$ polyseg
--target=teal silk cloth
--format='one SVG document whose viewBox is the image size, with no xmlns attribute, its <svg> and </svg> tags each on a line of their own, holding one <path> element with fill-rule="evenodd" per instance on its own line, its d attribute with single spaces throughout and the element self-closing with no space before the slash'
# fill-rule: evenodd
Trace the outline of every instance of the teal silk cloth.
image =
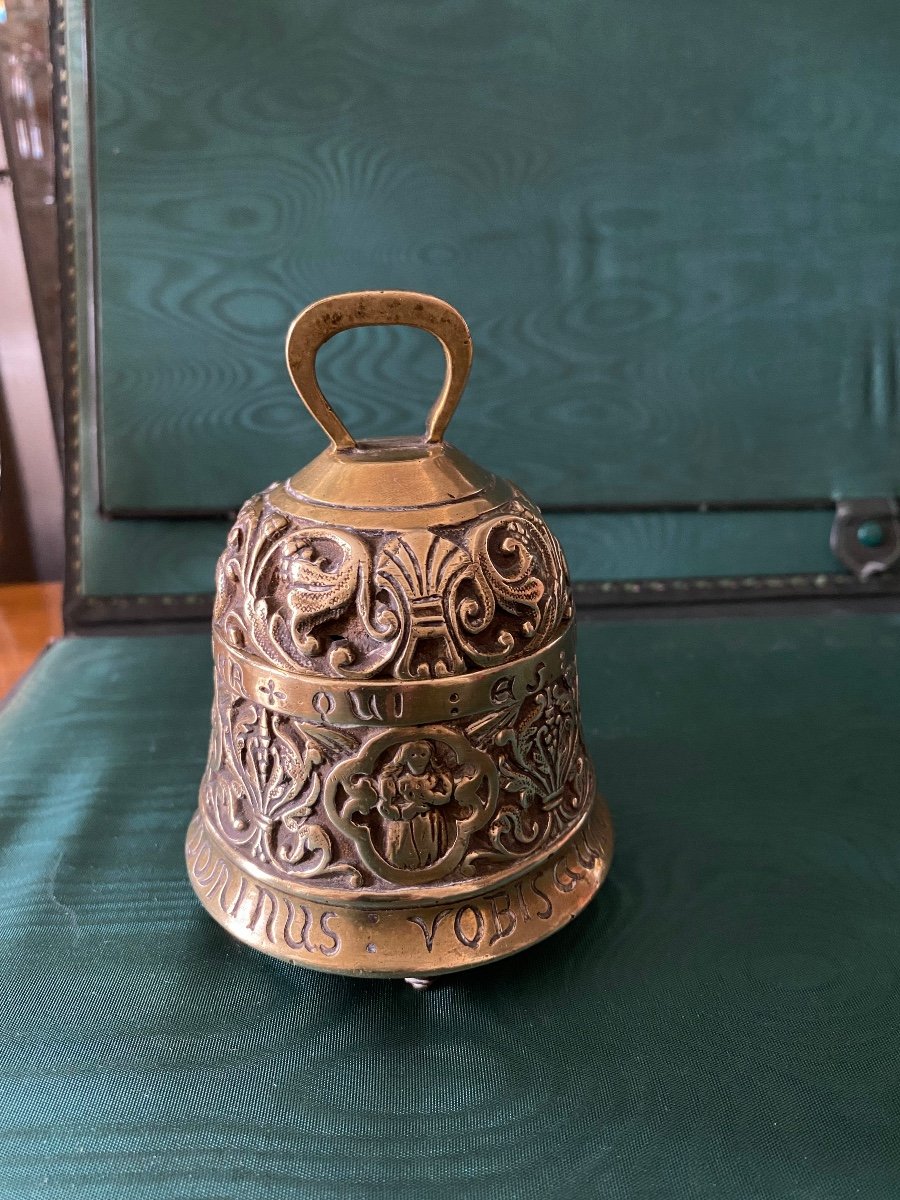
<svg viewBox="0 0 900 1200">
<path fill-rule="evenodd" d="M 322 447 L 319 428 L 301 415 L 282 360 L 285 329 L 300 307 L 328 293 L 385 286 L 432 292 L 457 305 L 471 325 L 476 349 L 470 388 L 451 427 L 451 441 L 493 470 L 513 478 L 539 503 L 561 507 L 813 499 L 833 495 L 894 495 L 900 488 L 900 407 L 894 362 L 898 344 L 897 131 L 900 123 L 900 7 L 895 0 L 758 0 L 754 3 L 644 0 L 485 0 L 405 1 L 266 0 L 225 5 L 219 0 L 91 0 L 90 15 L 97 268 L 103 509 L 114 512 L 234 509 L 253 491 L 294 471 Z M 323 387 L 357 437 L 416 432 L 444 369 L 438 344 L 422 332 L 393 329 L 346 333 L 319 356 Z"/>
<path fill-rule="evenodd" d="M 137 1199 L 435 1198 L 661 1200 L 892 1199 L 900 1193 L 900 1044 L 896 999 L 900 983 L 899 617 L 582 624 L 579 649 L 587 737 L 619 830 L 612 876 L 594 904 L 566 930 L 533 951 L 416 993 L 401 983 L 346 980 L 282 965 L 235 943 L 206 916 L 188 886 L 181 849 L 205 756 L 212 671 L 206 637 L 67 639 L 50 650 L 7 705 L 0 720 L 3 924 L 2 1197 Z"/>
</svg>

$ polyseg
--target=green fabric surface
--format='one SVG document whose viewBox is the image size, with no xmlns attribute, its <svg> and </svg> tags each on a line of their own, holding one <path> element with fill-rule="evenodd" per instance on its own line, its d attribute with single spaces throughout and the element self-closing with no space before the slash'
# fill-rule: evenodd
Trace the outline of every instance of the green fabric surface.
<svg viewBox="0 0 900 1200">
<path fill-rule="evenodd" d="M 206 637 L 67 639 L 49 650 L 0 715 L 0 876 L 5 917 L 0 933 L 3 1048 L 0 1063 L 0 1196 L 154 1200 L 496 1197 L 505 1200 L 731 1200 L 893 1200 L 900 1192 L 900 1047 L 896 1006 L 900 973 L 900 810 L 897 805 L 900 617 L 581 624 L 580 655 L 586 733 L 619 833 L 610 881 L 588 911 L 548 944 L 418 994 L 401 984 L 343 980 L 281 965 L 233 942 L 203 913 L 185 878 L 181 849 L 205 754 L 212 668 Z"/>
<path fill-rule="evenodd" d="M 301 411 L 282 362 L 285 328 L 300 307 L 330 292 L 390 286 L 435 292 L 458 305 L 472 326 L 476 350 L 471 382 L 450 434 L 466 451 L 555 506 L 688 503 L 885 494 L 900 490 L 897 360 L 900 247 L 897 237 L 900 10 L 895 0 L 754 0 L 745 4 L 693 0 L 562 0 L 450 0 L 424 5 L 405 0 L 254 0 L 95 0 L 91 3 L 104 508 L 227 509 L 320 450 L 323 434 Z M 425 333 L 366 330 L 334 340 L 320 355 L 325 389 L 358 437 L 419 430 L 443 369 L 440 349 Z"/>
</svg>

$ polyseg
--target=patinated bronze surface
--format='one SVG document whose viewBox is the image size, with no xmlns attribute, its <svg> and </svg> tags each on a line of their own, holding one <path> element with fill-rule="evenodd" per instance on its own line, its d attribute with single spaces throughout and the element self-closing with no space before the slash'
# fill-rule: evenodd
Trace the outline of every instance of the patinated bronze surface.
<svg viewBox="0 0 900 1200">
<path fill-rule="evenodd" d="M 355 974 L 428 977 L 504 956 L 546 937 L 578 913 L 602 884 L 612 853 L 613 833 L 581 735 L 572 604 L 564 556 L 538 511 L 518 489 L 481 469 L 441 439 L 467 379 L 472 353 L 468 329 L 458 312 L 435 298 L 401 291 L 331 296 L 300 313 L 287 336 L 288 367 L 300 396 L 331 439 L 331 446 L 299 473 L 245 503 L 218 564 L 213 634 L 215 687 L 209 760 L 186 847 L 190 878 L 206 909 L 233 934 L 258 949 L 306 966 Z M 316 350 L 341 329 L 368 324 L 410 324 L 431 331 L 444 347 L 448 371 L 423 437 L 355 442 L 320 392 L 315 375 Z"/>
</svg>

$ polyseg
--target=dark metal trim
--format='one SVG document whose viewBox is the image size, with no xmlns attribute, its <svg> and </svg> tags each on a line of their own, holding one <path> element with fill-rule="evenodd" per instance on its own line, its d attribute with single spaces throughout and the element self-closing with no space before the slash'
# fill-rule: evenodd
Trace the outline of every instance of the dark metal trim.
<svg viewBox="0 0 900 1200">
<path fill-rule="evenodd" d="M 745 619 L 846 617 L 896 613 L 900 612 L 900 594 L 886 593 L 882 595 L 837 597 L 833 595 L 781 597 L 767 597 L 670 605 L 643 606 L 610 604 L 597 607 L 580 603 L 577 608 L 579 623 L 602 622 L 713 619 Z"/>
<path fill-rule="evenodd" d="M 840 600 L 895 596 L 900 600 L 900 589 L 897 578 L 879 576 L 863 581 L 850 574 L 820 573 L 812 574 L 691 578 L 687 579 L 646 579 L 626 581 L 578 582 L 572 586 L 577 604 L 606 609 L 628 606 L 638 608 L 681 607 L 685 605 L 709 605 L 747 601 L 755 604 L 763 601 L 823 598 Z"/>
<path fill-rule="evenodd" d="M 136 596 L 122 595 L 101 597 L 81 596 L 68 601 L 66 607 L 66 630 L 81 632 L 100 629 L 128 629 L 133 625 L 157 622 L 167 626 L 187 623 L 196 624 L 198 629 L 209 629 L 214 597 L 210 594 L 177 596 L 163 595 L 146 595 Z"/>
<path fill-rule="evenodd" d="M 858 579 L 863 580 L 888 572 L 900 558 L 900 513 L 896 499 L 891 496 L 843 500 L 838 503 L 830 537 L 831 549 L 836 558 L 855 574 Z M 876 539 L 870 542 L 866 535 L 871 532 Z"/>
<path fill-rule="evenodd" d="M 65 557 L 63 608 L 65 633 L 78 631 L 84 600 L 81 577 L 82 558 L 81 515 L 84 502 L 81 474 L 81 368 L 79 340 L 79 310 L 83 307 L 86 313 L 85 327 L 89 332 L 88 358 L 96 365 L 97 331 L 94 286 L 96 276 L 95 227 L 92 155 L 90 161 L 90 221 L 85 231 L 90 269 L 82 279 L 78 279 L 71 137 L 70 79 L 67 58 L 67 21 L 66 0 L 50 0 L 50 50 L 53 73 L 52 106 L 55 147 L 56 192 L 59 246 L 63 368 L 63 461 Z M 90 78 L 84 80 L 90 109 Z M 131 597 L 136 605 L 141 597 Z"/>
<path fill-rule="evenodd" d="M 53 74 L 52 107 L 55 147 L 55 167 L 60 273 L 60 300 L 63 337 L 63 464 L 65 561 L 63 587 L 63 616 L 66 633 L 78 625 L 70 613 L 80 591 L 80 477 L 78 442 L 80 423 L 79 408 L 76 288 L 72 172 L 69 133 L 69 89 L 67 84 L 65 30 L 65 0 L 50 0 L 50 51 Z"/>
</svg>

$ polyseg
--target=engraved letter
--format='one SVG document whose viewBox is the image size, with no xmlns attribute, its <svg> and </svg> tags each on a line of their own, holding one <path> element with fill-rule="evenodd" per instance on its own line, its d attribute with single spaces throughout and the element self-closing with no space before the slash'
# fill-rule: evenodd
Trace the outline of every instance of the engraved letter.
<svg viewBox="0 0 900 1200">
<path fill-rule="evenodd" d="M 292 927 L 297 915 L 292 902 L 289 898 L 286 902 L 288 910 L 284 926 L 284 939 L 289 946 L 294 949 L 303 949 L 312 953 L 314 949 L 308 940 L 308 934 L 311 921 L 311 914 L 305 905 L 299 904 L 299 911 L 303 919 L 303 923 L 298 938 L 292 931 Z"/>
<path fill-rule="evenodd" d="M 235 897 L 229 906 L 225 902 L 225 895 L 224 888 L 221 900 L 222 908 L 228 915 L 235 916 L 244 897 L 246 885 L 246 881 L 243 876 L 239 876 L 239 886 Z"/>
<path fill-rule="evenodd" d="M 466 946 L 473 949 L 478 947 L 484 935 L 484 920 L 479 908 L 472 905 L 465 905 L 458 909 L 454 921 L 454 929 L 457 939 Z M 470 937 L 466 932 L 463 926 L 463 914 L 468 912 L 472 913 L 475 921 L 475 927 Z"/>
<path fill-rule="evenodd" d="M 491 689 L 490 694 L 491 703 L 497 706 L 514 703 L 515 698 L 513 690 L 514 679 L 510 676 L 502 676 L 496 680 Z"/>
<path fill-rule="evenodd" d="M 544 920 L 549 919 L 553 911 L 552 902 L 549 896 L 539 888 L 537 879 L 531 880 L 531 890 L 546 903 L 546 908 L 539 909 L 536 914 L 538 918 Z"/>
<path fill-rule="evenodd" d="M 197 853 L 200 846 L 204 841 L 202 824 L 199 819 L 192 822 L 189 828 L 187 847 L 187 852 L 196 860 Z"/>
<path fill-rule="evenodd" d="M 369 693 L 367 697 L 365 692 L 355 690 L 348 692 L 348 698 L 351 708 L 356 716 L 363 721 L 379 721 L 383 719 L 378 711 L 376 694 Z"/>
<path fill-rule="evenodd" d="M 335 913 L 331 911 L 326 911 L 321 914 L 319 922 L 321 932 L 331 939 L 333 946 L 320 945 L 319 950 L 323 955 L 330 956 L 337 954 L 340 948 L 341 944 L 340 936 L 327 923 L 330 919 L 336 917 Z"/>
<path fill-rule="evenodd" d="M 580 865 L 587 870 L 589 870 L 594 867 L 597 861 L 601 856 L 593 847 L 586 837 L 576 842 L 574 849 L 574 853 Z"/>
<path fill-rule="evenodd" d="M 595 860 L 602 859 L 604 854 L 602 842 L 599 838 L 598 843 L 594 843 L 586 832 L 583 837 L 583 843 L 590 853 L 594 856 Z"/>
<path fill-rule="evenodd" d="M 560 859 L 555 863 L 553 874 L 555 884 L 560 891 L 566 893 L 573 891 L 577 885 L 584 877 L 582 873 L 570 867 L 564 860 Z M 565 883 L 561 876 L 564 872 L 566 879 Z"/>
<path fill-rule="evenodd" d="M 333 696 L 329 693 L 325 691 L 317 691 L 312 699 L 313 708 L 318 712 L 324 721 L 327 721 L 329 714 L 335 709 L 335 701 Z"/>
<path fill-rule="evenodd" d="M 524 893 L 521 880 L 516 882 L 516 890 L 518 895 L 519 903 L 523 913 L 525 921 L 531 920 L 531 916 Z"/>
<path fill-rule="evenodd" d="M 543 680 L 545 669 L 545 663 L 542 661 L 535 666 L 534 681 L 526 685 L 528 691 L 533 692 L 538 691 L 543 685 Z"/>
<path fill-rule="evenodd" d="M 418 926 L 422 931 L 428 953 L 432 952 L 436 932 L 441 921 L 452 912 L 452 909 L 443 909 L 434 917 L 431 923 L 430 931 L 425 921 L 420 917 L 416 916 L 406 918 L 412 923 Z"/>
<path fill-rule="evenodd" d="M 230 663 L 230 677 L 228 681 L 233 690 L 239 694 L 243 694 L 245 690 L 242 667 L 237 663 L 232 661 Z M 220 668 L 224 671 L 226 660 L 224 656 L 220 656 L 219 661 Z"/>
<path fill-rule="evenodd" d="M 508 892 L 503 892 L 488 897 L 490 904 L 495 931 L 490 938 L 489 945 L 493 945 L 497 941 L 509 936 L 515 931 L 517 924 L 517 918 L 510 906 L 511 898 Z M 504 907 L 499 907 L 500 903 Z"/>
<path fill-rule="evenodd" d="M 204 841 L 198 851 L 193 863 L 194 871 L 194 876 L 197 882 L 202 885 L 208 882 L 212 878 L 212 874 L 206 874 L 208 868 L 212 859 L 212 853 L 208 841 Z M 200 862 L 201 854 L 206 854 L 201 866 Z"/>
<path fill-rule="evenodd" d="M 269 913 L 264 926 L 264 935 L 270 943 L 275 944 L 275 934 L 273 928 L 273 923 L 278 911 L 278 905 L 274 896 L 264 888 L 258 885 L 258 898 L 252 914 L 248 923 L 248 927 L 255 932 L 260 921 L 265 911 L 267 901 L 269 906 Z"/>
<path fill-rule="evenodd" d="M 205 890 L 206 899 L 217 903 L 222 912 L 227 912 L 225 900 L 225 894 L 231 881 L 231 875 L 229 869 L 224 860 L 220 860 L 219 869 L 214 880 Z"/>
</svg>

